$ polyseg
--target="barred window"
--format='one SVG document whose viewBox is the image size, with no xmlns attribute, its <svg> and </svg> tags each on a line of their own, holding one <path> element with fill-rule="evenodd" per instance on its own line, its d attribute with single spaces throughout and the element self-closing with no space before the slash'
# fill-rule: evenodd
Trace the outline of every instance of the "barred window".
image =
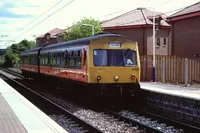
<svg viewBox="0 0 200 133">
<path fill-rule="evenodd" d="M 163 40 L 163 45 L 166 46 L 167 44 L 167 39 L 165 37 Z"/>
<path fill-rule="evenodd" d="M 160 46 L 160 38 L 157 38 L 156 45 L 159 46 Z"/>
</svg>

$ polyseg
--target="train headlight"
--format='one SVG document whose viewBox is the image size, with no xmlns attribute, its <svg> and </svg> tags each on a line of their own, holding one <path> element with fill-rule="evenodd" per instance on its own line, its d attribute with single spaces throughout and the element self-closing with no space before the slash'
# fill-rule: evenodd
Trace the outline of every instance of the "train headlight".
<svg viewBox="0 0 200 133">
<path fill-rule="evenodd" d="M 119 79 L 118 75 L 117 77 L 116 75 L 114 78 L 115 81 L 118 81 Z"/>
<path fill-rule="evenodd" d="M 133 80 L 137 77 L 135 75 L 131 75 L 131 79 Z"/>
<path fill-rule="evenodd" d="M 99 76 L 101 75 L 97 76 L 97 80 L 101 80 L 101 76 Z"/>
</svg>

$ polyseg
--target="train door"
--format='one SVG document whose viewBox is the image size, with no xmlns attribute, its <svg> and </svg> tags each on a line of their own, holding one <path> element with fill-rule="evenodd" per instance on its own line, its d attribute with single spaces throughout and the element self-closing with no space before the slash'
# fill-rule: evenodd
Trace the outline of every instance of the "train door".
<svg viewBox="0 0 200 133">
<path fill-rule="evenodd" d="M 87 76 L 87 49 L 85 47 L 83 50 L 82 56 L 83 54 L 82 58 L 83 56 L 82 61 L 83 59 L 82 63 L 83 61 L 82 66 L 83 74 L 84 72 Z"/>
<path fill-rule="evenodd" d="M 38 73 L 40 73 L 40 57 L 41 59 L 40 55 L 41 57 L 40 53 L 42 48 L 41 47 L 38 51 L 36 57 L 37 55 L 37 61 Z"/>
</svg>

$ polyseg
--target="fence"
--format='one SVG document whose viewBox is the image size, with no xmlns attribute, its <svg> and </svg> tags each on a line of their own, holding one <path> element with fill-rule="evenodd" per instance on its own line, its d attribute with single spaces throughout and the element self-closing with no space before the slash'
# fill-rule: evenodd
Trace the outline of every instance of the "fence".
<svg viewBox="0 0 200 133">
<path fill-rule="evenodd" d="M 200 60 L 196 60 L 190 59 L 174 56 L 156 56 L 156 81 L 163 82 L 175 83 L 186 84 L 196 82 L 200 82 Z M 152 79 L 152 64 L 153 64 L 152 60 L 153 60 L 152 56 L 141 56 L 141 81 L 151 81 Z"/>
</svg>

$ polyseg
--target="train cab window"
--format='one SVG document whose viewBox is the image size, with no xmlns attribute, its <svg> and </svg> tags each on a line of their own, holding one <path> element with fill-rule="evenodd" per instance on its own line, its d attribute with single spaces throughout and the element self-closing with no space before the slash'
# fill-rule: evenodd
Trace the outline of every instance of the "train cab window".
<svg viewBox="0 0 200 133">
<path fill-rule="evenodd" d="M 108 65 L 107 62 L 107 50 L 95 50 L 93 51 L 94 59 L 94 65 L 97 66 L 107 66 Z"/>
<path fill-rule="evenodd" d="M 137 51 L 129 49 L 121 50 L 107 50 L 97 49 L 99 50 L 94 50 L 93 52 L 94 66 L 133 66 L 137 65 L 137 61 L 136 52 Z"/>
<path fill-rule="evenodd" d="M 136 51 L 134 50 L 126 49 L 128 50 L 124 50 L 124 62 L 125 66 L 136 66 L 137 64 L 137 60 Z"/>
<path fill-rule="evenodd" d="M 109 66 L 123 66 L 124 62 L 123 64 L 123 54 L 122 50 L 108 50 L 108 62 Z"/>
</svg>

